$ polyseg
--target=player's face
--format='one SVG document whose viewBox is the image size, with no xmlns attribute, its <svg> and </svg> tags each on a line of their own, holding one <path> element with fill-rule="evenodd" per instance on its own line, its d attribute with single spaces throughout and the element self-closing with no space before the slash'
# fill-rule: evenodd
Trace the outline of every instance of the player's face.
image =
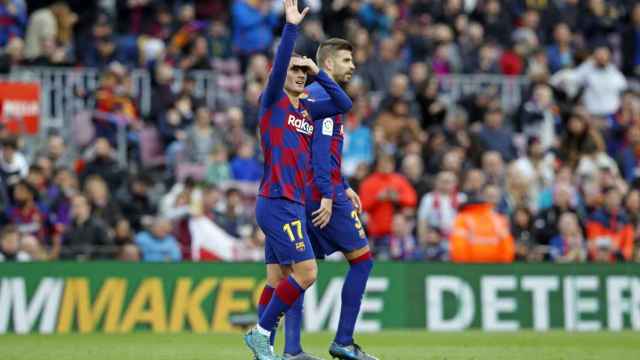
<svg viewBox="0 0 640 360">
<path fill-rule="evenodd" d="M 289 66 L 285 83 L 285 90 L 290 93 L 297 95 L 301 94 L 304 90 L 305 85 L 307 78 L 307 68 L 297 65 L 293 58 Z"/>
<path fill-rule="evenodd" d="M 355 65 L 353 61 L 352 52 L 347 50 L 338 50 L 333 58 L 333 63 L 332 76 L 339 84 L 344 85 L 348 83 L 351 79 L 353 75 L 355 69 Z"/>
</svg>

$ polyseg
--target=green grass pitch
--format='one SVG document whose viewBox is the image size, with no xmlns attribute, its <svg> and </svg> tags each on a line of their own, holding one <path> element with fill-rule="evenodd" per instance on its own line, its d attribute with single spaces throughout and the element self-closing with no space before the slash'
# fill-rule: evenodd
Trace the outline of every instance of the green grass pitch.
<svg viewBox="0 0 640 360">
<path fill-rule="evenodd" d="M 459 333 L 433 333 L 413 330 L 409 331 L 386 331 L 375 334 L 363 334 L 356 337 L 364 349 L 384 360 L 572 360 L 625 360 L 640 359 L 640 333 L 628 332 L 569 333 L 556 331 L 544 333 L 525 332 L 509 333 L 485 333 L 474 331 Z M 80 335 L 0 335 L 0 359 L 5 360 L 248 360 L 253 359 L 242 343 L 241 334 L 210 334 L 204 335 L 182 334 L 161 334 L 138 333 L 127 335 L 106 335 L 102 334 Z M 332 336 L 328 333 L 303 334 L 303 344 L 306 349 L 329 360 L 327 349 Z"/>
</svg>

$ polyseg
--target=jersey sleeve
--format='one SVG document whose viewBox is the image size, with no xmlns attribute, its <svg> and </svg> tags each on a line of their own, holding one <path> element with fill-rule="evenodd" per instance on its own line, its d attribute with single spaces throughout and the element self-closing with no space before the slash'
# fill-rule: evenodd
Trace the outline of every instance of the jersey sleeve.
<svg viewBox="0 0 640 360">
<path fill-rule="evenodd" d="M 344 190 L 346 190 L 350 188 L 350 186 L 346 177 L 342 176 L 342 181 Z"/>
<path fill-rule="evenodd" d="M 327 93 L 330 97 L 325 99 L 313 99 L 307 102 L 307 106 L 311 116 L 314 120 L 317 119 L 329 117 L 348 112 L 352 106 L 352 102 L 350 98 L 338 84 L 330 78 L 328 74 L 323 70 L 321 70 L 316 77 L 315 80 Z"/>
<path fill-rule="evenodd" d="M 327 118 L 314 120 L 314 127 L 312 143 L 312 157 L 313 179 L 323 198 L 333 198 L 333 188 L 331 182 L 331 153 L 330 149 L 333 133 L 333 119 L 328 117 Z"/>
<path fill-rule="evenodd" d="M 284 87 L 288 68 L 297 35 L 297 25 L 286 23 L 283 31 L 281 40 L 276 52 L 275 58 L 272 70 L 267 83 L 266 89 L 261 98 L 261 104 L 264 109 L 272 105 L 279 99 Z"/>
</svg>

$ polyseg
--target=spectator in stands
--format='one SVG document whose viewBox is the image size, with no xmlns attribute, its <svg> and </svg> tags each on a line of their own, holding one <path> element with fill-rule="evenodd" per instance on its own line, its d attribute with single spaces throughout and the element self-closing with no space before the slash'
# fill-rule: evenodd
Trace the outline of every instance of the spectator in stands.
<svg viewBox="0 0 640 360">
<path fill-rule="evenodd" d="M 19 180 L 13 187 L 13 206 L 6 208 L 5 210 L 10 223 L 16 225 L 21 234 L 35 236 L 42 244 L 46 241 L 49 234 L 49 222 L 47 210 L 37 202 L 38 198 L 38 192 L 32 185 L 25 180 Z"/>
<path fill-rule="evenodd" d="M 482 263 L 486 262 L 509 263 L 513 261 L 515 253 L 514 240 L 508 229 L 508 222 L 504 217 L 493 210 L 491 205 L 475 195 L 470 195 L 468 201 L 462 205 L 454 222 L 453 229 L 450 239 L 450 251 L 452 261 L 458 263 Z"/>
<path fill-rule="evenodd" d="M 245 73 L 245 77 L 246 83 L 250 83 L 254 82 L 260 85 L 260 91 L 262 91 L 266 85 L 267 80 L 269 75 L 269 60 L 263 53 L 258 53 L 253 55 L 249 58 L 249 62 Z"/>
<path fill-rule="evenodd" d="M 116 258 L 118 261 L 133 262 L 139 262 L 141 257 L 139 248 L 133 244 L 126 244 L 120 248 L 120 252 L 118 253 Z"/>
<path fill-rule="evenodd" d="M 259 103 L 260 95 L 262 91 L 262 87 L 259 83 L 255 82 L 249 82 L 246 86 L 244 96 L 242 108 L 242 112 L 244 115 L 244 120 L 245 128 L 250 134 L 256 133 L 257 128 L 259 119 Z"/>
<path fill-rule="evenodd" d="M 115 226 L 118 219 L 122 216 L 120 207 L 113 197 L 112 198 L 106 182 L 100 176 L 92 175 L 85 179 L 84 192 L 91 206 L 92 210 L 91 216 L 100 220 L 104 224 L 110 227 Z"/>
<path fill-rule="evenodd" d="M 392 77 L 403 70 L 404 66 L 399 57 L 399 46 L 393 38 L 385 38 L 380 42 L 379 49 L 376 54 L 370 54 L 364 63 L 358 66 L 356 73 L 363 77 L 365 82 L 371 91 L 386 91 L 389 87 Z"/>
<path fill-rule="evenodd" d="M 427 130 L 435 126 L 441 126 L 444 122 L 447 109 L 445 102 L 441 100 L 438 91 L 439 84 L 436 77 L 431 77 L 424 82 L 417 90 L 415 100 L 419 107 L 421 115 L 421 120 L 420 122 L 422 129 Z"/>
<path fill-rule="evenodd" d="M 411 153 L 413 154 L 407 154 L 402 161 L 402 173 L 409 181 L 416 192 L 417 198 L 421 199 L 432 187 L 432 182 L 424 175 L 424 169 L 423 160 L 419 154 Z M 420 151 L 420 145 L 418 144 L 416 146 Z"/>
<path fill-rule="evenodd" d="M 447 246 L 448 239 L 442 237 L 439 231 L 430 228 L 421 236 L 419 236 L 417 246 L 413 253 L 413 260 L 419 261 L 438 262 L 448 261 L 449 257 Z"/>
<path fill-rule="evenodd" d="M 510 230 L 514 239 L 515 247 L 515 261 L 529 261 L 536 260 L 534 255 L 533 250 L 535 244 L 532 212 L 527 207 L 519 207 L 514 210 L 510 220 Z"/>
<path fill-rule="evenodd" d="M 394 212 L 403 212 L 410 213 L 414 212 L 417 201 L 417 197 L 415 191 L 405 177 L 398 173 L 394 172 L 395 166 L 395 162 L 393 158 L 387 155 L 381 155 L 378 159 L 374 172 L 363 180 L 361 184 L 358 192 L 361 198 L 363 210 L 367 213 L 368 218 L 367 223 L 367 228 L 369 236 L 374 240 L 382 237 L 391 234 L 392 219 Z"/>
<path fill-rule="evenodd" d="M 484 123 L 478 135 L 478 138 L 482 147 L 486 151 L 497 151 L 505 161 L 510 161 L 516 158 L 517 152 L 513 139 L 513 133 L 509 130 L 504 128 L 503 123 L 504 115 L 502 109 L 498 107 L 490 108 L 484 118 Z"/>
<path fill-rule="evenodd" d="M 64 13 L 70 12 L 68 5 L 63 1 L 55 1 L 49 6 L 38 9 L 31 14 L 27 27 L 26 36 L 25 57 L 31 61 L 44 54 L 45 50 L 45 44 L 49 43 L 55 46 L 55 41 L 59 30 L 58 18 Z"/>
<path fill-rule="evenodd" d="M 413 260 L 415 256 L 414 252 L 417 247 L 417 242 L 412 230 L 413 226 L 404 214 L 398 213 L 393 216 L 391 227 L 391 234 L 383 238 L 374 248 L 377 257 L 384 259 L 398 260 L 400 261 Z"/>
<path fill-rule="evenodd" d="M 54 168 L 65 167 L 71 167 L 75 165 L 74 163 L 75 159 L 73 152 L 68 148 L 62 135 L 57 133 L 53 133 L 48 137 L 46 149 L 45 147 L 41 152 L 41 155 L 48 157 L 51 161 Z"/>
<path fill-rule="evenodd" d="M 31 259 L 28 253 L 21 249 L 20 242 L 20 233 L 15 226 L 5 226 L 0 233 L 0 262 L 21 262 L 30 261 Z"/>
<path fill-rule="evenodd" d="M 46 192 L 47 203 L 45 205 L 49 211 L 49 220 L 56 234 L 61 234 L 71 222 L 71 200 L 73 196 L 79 192 L 79 185 L 78 180 L 73 172 L 66 168 L 58 168 L 53 176 L 53 180 Z"/>
<path fill-rule="evenodd" d="M 556 136 L 556 127 L 559 122 L 558 110 L 555 106 L 551 89 L 547 84 L 539 84 L 534 87 L 531 99 L 523 104 L 516 119 L 516 126 L 517 130 L 529 138 L 533 137 L 540 140 L 543 150 L 545 151 L 556 145 L 557 141 Z"/>
<path fill-rule="evenodd" d="M 472 193 L 480 193 L 485 186 L 486 182 L 486 176 L 484 172 L 480 169 L 476 168 L 470 168 L 464 175 L 464 181 L 461 188 L 461 192 Z"/>
<path fill-rule="evenodd" d="M 72 201 L 72 222 L 63 235 L 63 244 L 62 257 L 68 259 L 79 260 L 102 259 L 109 259 L 113 258 L 116 252 L 112 239 L 109 237 L 107 227 L 97 218 L 91 216 L 91 206 L 88 199 L 82 195 L 78 194 L 73 196 Z"/>
<path fill-rule="evenodd" d="M 246 141 L 241 145 L 235 157 L 230 162 L 231 173 L 234 180 L 256 182 L 261 179 L 263 171 L 263 167 L 261 163 L 255 156 L 255 145 L 253 141 Z"/>
<path fill-rule="evenodd" d="M 141 231 L 142 227 L 150 224 L 150 217 L 157 211 L 149 195 L 149 186 L 153 183 L 146 175 L 138 175 L 129 181 L 127 188 L 119 197 L 119 204 L 122 204 L 122 212 L 125 218 L 128 218 L 134 231 Z"/>
<path fill-rule="evenodd" d="M 84 184 L 90 175 L 96 175 L 103 179 L 107 183 L 108 187 L 111 191 L 117 190 L 122 183 L 124 173 L 117 161 L 115 159 L 115 151 L 109 142 L 106 138 L 98 138 L 95 143 L 93 149 L 94 152 L 92 160 L 88 161 L 83 170 L 80 176 L 81 182 Z"/>
<path fill-rule="evenodd" d="M 189 52 L 186 56 L 181 59 L 178 66 L 181 69 L 185 71 L 194 70 L 211 70 L 211 65 L 209 57 L 209 52 L 207 40 L 204 36 L 198 36 L 192 41 Z"/>
<path fill-rule="evenodd" d="M 383 37 L 390 34 L 394 22 L 398 14 L 396 4 L 382 0 L 373 0 L 373 1 L 362 4 L 359 9 L 358 14 L 359 19 L 369 32 Z"/>
<path fill-rule="evenodd" d="M 17 183 L 20 179 L 24 178 L 28 175 L 29 165 L 25 157 L 18 149 L 18 139 L 14 137 L 3 139 L 0 157 L 0 175 L 6 184 L 11 185 Z"/>
<path fill-rule="evenodd" d="M 621 48 L 622 54 L 622 70 L 625 75 L 630 77 L 634 76 L 636 77 L 640 76 L 640 42 L 637 40 L 640 33 L 640 4 L 635 3 L 630 11 L 629 24 L 627 24 L 621 34 L 622 40 Z"/>
<path fill-rule="evenodd" d="M 21 38 L 17 37 L 13 37 L 8 40 L 8 44 L 4 47 L 4 51 L 0 51 L 0 74 L 8 74 L 14 66 L 19 66 L 23 64 L 24 60 L 24 42 Z"/>
<path fill-rule="evenodd" d="M 504 163 L 503 159 L 500 153 L 496 151 L 487 151 L 482 154 L 482 170 L 486 176 L 486 183 L 493 184 L 502 187 L 505 178 Z"/>
<path fill-rule="evenodd" d="M 638 162 L 640 151 L 640 126 L 631 126 L 626 132 L 626 141 L 619 151 L 616 157 L 617 163 L 622 172 L 623 177 L 627 182 L 631 182 L 640 177 L 640 165 Z"/>
<path fill-rule="evenodd" d="M 234 2 L 231 9 L 233 41 L 233 49 L 236 54 L 244 65 L 242 69 L 246 68 L 249 56 L 255 53 L 265 53 L 273 42 L 273 35 L 272 31 L 277 25 L 279 18 L 277 14 L 273 11 L 271 2 L 264 0 L 240 0 Z"/>
<path fill-rule="evenodd" d="M 3 25 L 0 29 L 0 47 L 6 46 L 12 38 L 21 38 L 24 34 L 24 30 L 27 20 L 27 10 L 24 2 L 16 0 L 4 0 L 0 2 L 0 21 Z"/>
<path fill-rule="evenodd" d="M 171 262 L 180 261 L 182 257 L 178 243 L 174 236 L 171 235 L 171 222 L 162 218 L 155 218 L 148 231 L 144 231 L 136 235 L 135 242 L 139 248 L 143 261 L 164 262 Z"/>
<path fill-rule="evenodd" d="M 435 183 L 435 187 L 433 191 L 425 195 L 421 199 L 419 209 L 417 214 L 418 228 L 418 238 L 427 238 L 427 232 L 432 229 L 440 233 L 442 237 L 447 238 L 452 230 L 453 222 L 456 216 L 459 205 L 464 201 L 464 197 L 462 193 L 458 192 L 458 183 L 457 176 L 451 172 L 443 171 L 438 174 Z"/>
<path fill-rule="evenodd" d="M 231 168 L 228 159 L 228 152 L 225 146 L 219 143 L 213 150 L 208 158 L 205 179 L 206 183 L 210 185 L 216 185 L 218 186 L 231 179 Z"/>
<path fill-rule="evenodd" d="M 551 261 L 564 263 L 569 262 L 584 262 L 587 258 L 587 253 L 585 241 L 576 214 L 571 212 L 566 212 L 560 216 L 558 228 L 559 232 L 556 236 L 551 239 L 549 253 Z"/>
<path fill-rule="evenodd" d="M 229 30 L 224 22 L 219 20 L 213 20 L 211 23 L 207 37 L 209 52 L 214 59 L 229 59 L 232 55 L 232 42 Z"/>
<path fill-rule="evenodd" d="M 249 142 L 254 143 L 253 139 L 250 134 L 246 131 L 244 123 L 245 117 L 240 107 L 230 106 L 226 112 L 226 124 L 223 125 L 225 136 L 225 143 L 229 145 L 231 149 L 240 150 L 243 144 Z M 253 130 L 251 133 L 255 133 Z M 253 146 L 255 149 L 255 144 Z"/>
<path fill-rule="evenodd" d="M 553 183 L 555 172 L 555 157 L 551 152 L 545 153 L 542 144 L 538 138 L 533 137 L 528 139 L 527 144 L 526 156 L 521 157 L 514 162 L 512 166 L 516 168 L 518 173 L 530 180 L 530 192 L 531 200 L 537 202 L 533 205 L 535 209 L 539 205 L 539 193 Z"/>
<path fill-rule="evenodd" d="M 570 213 L 577 215 L 577 211 L 571 202 L 572 190 L 570 186 L 566 184 L 557 184 L 554 189 L 553 196 L 553 206 L 538 213 L 534 222 L 534 230 L 535 234 L 534 237 L 537 243 L 543 245 L 549 245 L 551 240 L 558 232 L 558 223 L 562 214 L 571 212 Z"/>
<path fill-rule="evenodd" d="M 512 163 L 507 171 L 504 190 L 504 196 L 498 206 L 497 211 L 510 217 L 518 207 L 524 207 L 537 212 L 537 198 L 535 197 L 537 194 L 532 192 L 532 179 L 520 172 L 519 168 Z"/>
<path fill-rule="evenodd" d="M 549 60 L 549 67 L 551 72 L 554 73 L 562 69 L 567 68 L 573 65 L 572 33 L 570 28 L 567 23 L 562 22 L 555 25 L 553 32 L 553 43 L 547 47 L 547 57 Z"/>
<path fill-rule="evenodd" d="M 185 148 L 185 155 L 187 160 L 196 163 L 202 164 L 206 162 L 208 156 L 216 145 L 223 143 L 222 138 L 217 129 L 213 127 L 210 111 L 206 106 L 199 106 L 195 112 L 195 123 L 187 129 L 186 133 Z"/>
<path fill-rule="evenodd" d="M 565 164 L 573 169 L 577 167 L 582 155 L 587 153 L 587 151 L 598 151 L 598 149 L 604 149 L 604 143 L 600 134 L 590 125 L 588 116 L 583 109 L 578 108 L 573 111 L 569 117 L 564 136 L 562 137 L 560 147 L 558 152 L 560 160 Z"/>
<path fill-rule="evenodd" d="M 124 246 L 128 244 L 133 244 L 134 240 L 134 236 L 129 220 L 125 218 L 121 217 L 116 222 L 113 231 L 113 239 L 115 244 L 120 247 Z"/>
<path fill-rule="evenodd" d="M 369 165 L 373 162 L 374 154 L 374 147 L 372 133 L 371 129 L 367 126 L 363 124 L 364 117 L 366 113 L 368 104 L 364 98 L 359 98 L 354 101 L 354 106 L 351 112 L 346 116 L 346 120 L 343 125 L 344 129 L 344 136 L 345 140 L 343 146 L 342 172 L 347 176 L 353 176 L 357 167 L 361 163 Z"/>
<path fill-rule="evenodd" d="M 599 253 L 601 248 L 605 247 L 611 250 L 611 256 L 610 261 L 630 261 L 632 258 L 634 234 L 634 230 L 627 214 L 622 206 L 622 196 L 619 190 L 613 187 L 604 190 L 604 206 L 591 215 L 587 222 L 587 238 L 590 257 L 593 259 L 601 259 Z"/>
<path fill-rule="evenodd" d="M 223 228 L 226 233 L 236 238 L 242 238 L 242 230 L 251 224 L 251 222 L 244 208 L 242 192 L 236 188 L 229 188 L 225 193 L 224 207 L 217 215 L 215 222 Z"/>
<path fill-rule="evenodd" d="M 606 44 L 600 43 L 594 47 L 592 58 L 581 65 L 576 69 L 575 78 L 578 84 L 584 87 L 583 101 L 587 111 L 594 116 L 605 117 L 613 114 L 620 108 L 620 96 L 627 86 L 627 82 L 623 75 L 611 61 L 611 53 L 609 48 Z"/>
</svg>

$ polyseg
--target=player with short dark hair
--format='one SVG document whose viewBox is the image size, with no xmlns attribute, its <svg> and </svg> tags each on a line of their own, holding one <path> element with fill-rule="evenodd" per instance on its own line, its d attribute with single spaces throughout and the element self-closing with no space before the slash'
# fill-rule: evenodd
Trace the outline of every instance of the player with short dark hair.
<svg viewBox="0 0 640 360">
<path fill-rule="evenodd" d="M 316 255 L 319 259 L 338 251 L 343 253 L 350 265 L 342 290 L 342 306 L 336 337 L 329 350 L 331 356 L 346 360 L 373 360 L 377 358 L 365 353 L 354 341 L 353 337 L 355 326 L 368 278 L 373 265 L 372 258 L 365 231 L 359 219 L 361 204 L 358 196 L 341 174 L 341 164 L 344 135 L 343 125 L 344 113 L 332 117 L 314 118 L 314 131 L 312 145 L 313 180 L 306 190 L 306 210 L 308 221 L 312 223 L 309 227 L 309 233 Z M 339 84 L 344 87 L 351 79 L 355 67 L 352 56 L 352 45 L 347 41 L 336 37 L 325 41 L 318 48 L 316 57 L 319 66 L 324 70 Z M 301 352 L 300 337 L 303 300 L 302 296 L 286 314 L 286 337 L 285 356 Z M 311 99 L 325 99 L 330 97 L 319 83 L 315 82 L 306 88 Z M 301 360 L 308 360 L 312 358 L 291 356 L 290 359 Z"/>
<path fill-rule="evenodd" d="M 286 22 L 266 88 L 260 99 L 260 120 L 259 124 L 261 144 L 264 155 L 264 174 L 261 182 L 256 208 L 256 221 L 266 235 L 265 260 L 267 264 L 267 284 L 260 299 L 259 310 L 260 319 L 258 325 L 245 334 L 245 342 L 258 360 L 278 360 L 271 347 L 269 338 L 281 317 L 307 288 L 315 282 L 317 271 L 315 257 L 307 232 L 305 209 L 305 187 L 312 177 L 311 166 L 311 144 L 313 133 L 313 118 L 323 118 L 348 111 L 353 104 L 341 87 L 336 83 L 310 59 L 292 55 L 297 33 L 297 27 L 308 11 L 306 7 L 301 13 L 297 6 L 297 0 L 284 0 Z M 328 98 L 316 100 L 303 96 L 308 73 L 315 77 L 315 81 L 328 93 Z"/>
</svg>

